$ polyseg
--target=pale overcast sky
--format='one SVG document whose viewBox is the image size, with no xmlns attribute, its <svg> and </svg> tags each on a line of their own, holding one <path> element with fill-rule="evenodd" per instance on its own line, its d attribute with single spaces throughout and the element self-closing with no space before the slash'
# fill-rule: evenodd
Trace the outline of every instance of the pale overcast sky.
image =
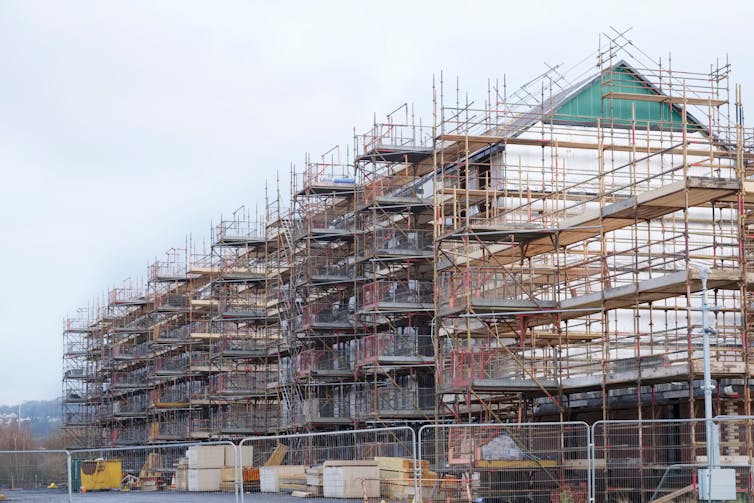
<svg viewBox="0 0 754 503">
<path fill-rule="evenodd" d="M 243 204 L 263 206 L 265 180 L 273 180 L 276 169 L 286 173 L 290 162 L 301 164 L 307 151 L 317 155 L 369 128 L 375 112 L 381 116 L 405 102 L 415 102 L 418 110 L 430 110 L 433 74 L 458 75 L 464 88 L 483 90 L 487 80 L 507 74 L 509 85 L 520 84 L 542 72 L 545 64 L 576 63 L 597 48 L 598 32 L 633 27 L 629 37 L 648 54 L 665 59 L 672 52 L 673 67 L 707 72 L 710 62 L 728 55 L 746 96 L 754 96 L 754 69 L 751 64 L 753 4 L 749 2 L 641 1 L 625 2 L 451 1 L 255 2 L 251 1 L 0 1 L 0 233 L 4 283 L 0 295 L 0 405 L 61 395 L 62 319 L 128 277 L 145 277 L 147 264 L 192 234 L 196 241 L 209 236 L 210 224 Z"/>
</svg>

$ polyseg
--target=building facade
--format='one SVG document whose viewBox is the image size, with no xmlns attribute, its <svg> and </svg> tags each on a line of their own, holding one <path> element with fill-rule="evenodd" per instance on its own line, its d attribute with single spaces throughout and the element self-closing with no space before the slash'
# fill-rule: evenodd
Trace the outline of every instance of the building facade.
<svg viewBox="0 0 754 503">
<path fill-rule="evenodd" d="M 612 42 L 586 67 L 564 72 L 555 67 L 512 94 L 492 83 L 482 104 L 446 94 L 443 81 L 434 88 L 435 118 L 431 127 L 418 126 L 408 105 L 397 110 L 346 147 L 306 161 L 303 170 L 291 172 L 291 190 L 269 189 L 263 215 L 241 211 L 212 230 L 212 249 L 176 248 L 150 267 L 147 284 L 126 284 L 68 321 L 64 333 L 64 420 L 72 446 L 106 446 L 223 438 L 286 432 L 454 422 L 505 422 L 702 417 L 702 292 L 712 305 L 706 325 L 714 327 L 711 358 L 716 413 L 751 415 L 750 367 L 754 249 L 751 211 L 754 198 L 752 132 L 744 127 L 739 87 L 730 90 L 728 64 L 700 74 L 673 70 L 653 61 L 633 60 Z"/>
</svg>

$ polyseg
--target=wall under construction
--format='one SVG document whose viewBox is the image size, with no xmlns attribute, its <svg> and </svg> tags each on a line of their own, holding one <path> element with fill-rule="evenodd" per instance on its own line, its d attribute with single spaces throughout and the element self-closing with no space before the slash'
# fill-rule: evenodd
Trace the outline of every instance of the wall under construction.
<svg viewBox="0 0 754 503">
<path fill-rule="evenodd" d="M 190 242 L 149 267 L 147 284 L 126 283 L 67 322 L 64 334 L 64 419 L 73 446 L 122 445 L 387 425 L 457 422 L 691 418 L 702 417 L 702 293 L 706 291 L 714 330 L 711 354 L 716 413 L 750 415 L 754 279 L 754 195 L 752 131 L 744 128 L 740 88 L 729 89 L 729 64 L 712 66 L 706 74 L 679 71 L 645 56 L 631 57 L 623 49 L 628 42 L 620 36 L 606 41 L 589 62 L 566 71 L 557 66 L 514 92 L 491 82 L 485 100 L 473 104 L 456 89 L 450 97 L 441 78 L 434 87 L 434 120 L 431 127 L 416 125 L 410 106 L 401 107 L 345 148 L 336 148 L 292 171 L 290 192 L 276 185 L 268 193 L 263 215 L 241 210 L 212 230 L 212 247 L 199 251 Z"/>
</svg>

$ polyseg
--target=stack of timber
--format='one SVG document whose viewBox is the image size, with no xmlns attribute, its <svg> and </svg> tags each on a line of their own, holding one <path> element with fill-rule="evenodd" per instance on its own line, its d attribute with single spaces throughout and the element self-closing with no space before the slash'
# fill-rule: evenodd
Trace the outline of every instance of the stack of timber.
<svg viewBox="0 0 754 503">
<path fill-rule="evenodd" d="M 471 478 L 466 476 L 444 475 L 440 475 L 430 471 L 422 472 L 422 496 L 424 500 L 440 500 L 440 501 L 461 499 L 468 500 L 469 495 L 478 490 L 480 484 L 478 472 L 474 472 Z"/>
<path fill-rule="evenodd" d="M 224 461 L 226 467 L 230 467 L 235 466 L 237 461 L 240 466 L 247 467 L 254 466 L 254 459 L 253 455 L 254 451 L 252 445 L 248 445 L 232 446 L 228 445 L 225 446 Z M 239 459 L 236 459 L 237 454 Z"/>
<path fill-rule="evenodd" d="M 254 472 L 253 465 L 253 446 L 249 445 L 235 446 L 225 446 L 224 463 L 221 473 L 220 492 L 230 493 L 235 491 L 236 469 L 237 462 L 242 476 L 246 473 L 249 479 L 248 490 L 252 490 L 252 480 Z M 258 470 L 256 470 L 256 477 L 254 481 L 258 484 L 259 479 Z M 247 490 L 246 485 L 247 477 L 244 477 L 244 490 Z"/>
<path fill-rule="evenodd" d="M 224 466 L 221 470 L 221 479 L 219 489 L 222 492 L 226 493 L 230 493 L 234 492 L 235 488 L 235 466 Z"/>
<path fill-rule="evenodd" d="M 180 458 L 175 471 L 175 489 L 179 491 L 200 492 L 234 492 L 237 469 L 243 477 L 245 490 L 253 490 L 259 482 L 259 470 L 253 467 L 253 447 L 249 445 L 240 446 L 222 445 L 194 445 L 187 449 L 185 458 Z"/>
<path fill-rule="evenodd" d="M 180 491 L 188 491 L 188 458 L 183 457 L 179 459 L 175 468 L 175 490 Z"/>
<path fill-rule="evenodd" d="M 279 492 L 290 494 L 296 492 L 307 492 L 307 483 L 306 466 L 304 469 L 304 473 L 294 473 L 282 474 L 278 476 L 279 484 Z"/>
<path fill-rule="evenodd" d="M 223 467 L 225 466 L 225 446 L 192 446 L 187 449 L 186 457 L 188 461 L 188 492 L 215 492 L 220 490 L 221 476 Z"/>
<path fill-rule="evenodd" d="M 323 488 L 324 484 L 323 479 L 323 473 L 324 467 L 321 465 L 316 465 L 306 469 L 306 476 L 307 492 L 309 492 L 311 496 L 315 496 L 319 497 L 323 496 Z"/>
<path fill-rule="evenodd" d="M 323 496 L 331 498 L 378 498 L 380 494 L 380 469 L 376 461 L 325 461 L 323 473 Z"/>
<path fill-rule="evenodd" d="M 383 497 L 403 499 L 407 497 L 409 498 L 415 495 L 415 487 L 414 483 L 415 467 L 413 459 L 396 457 L 374 457 L 375 461 L 379 468 L 380 490 Z M 426 488 L 432 488 L 437 478 L 437 474 L 429 470 L 429 461 L 423 459 L 419 465 L 421 469 L 423 492 L 428 492 Z"/>
<path fill-rule="evenodd" d="M 273 493 L 281 492 L 281 479 L 288 481 L 302 477 L 303 485 L 306 486 L 305 475 L 305 471 L 307 467 L 304 465 L 279 465 L 275 466 L 264 466 L 259 468 L 260 478 L 260 492 Z M 291 482 L 284 482 L 288 484 Z"/>
</svg>

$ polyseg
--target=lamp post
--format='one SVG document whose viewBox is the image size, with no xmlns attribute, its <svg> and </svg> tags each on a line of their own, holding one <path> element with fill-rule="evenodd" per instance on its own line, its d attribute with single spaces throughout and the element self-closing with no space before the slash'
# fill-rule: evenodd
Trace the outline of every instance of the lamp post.
<svg viewBox="0 0 754 503">
<path fill-rule="evenodd" d="M 718 429 L 713 419 L 711 365 L 710 337 L 716 334 L 714 324 L 709 318 L 709 307 L 707 303 L 707 281 L 710 270 L 704 265 L 700 269 L 700 275 L 702 290 L 702 326 L 704 366 L 704 384 L 707 468 L 698 470 L 698 478 L 700 485 L 699 499 L 708 501 L 717 500 L 734 500 L 736 496 L 736 473 L 734 468 L 720 468 L 720 451 Z"/>
<path fill-rule="evenodd" d="M 21 401 L 18 405 L 18 410 L 16 420 L 16 427 L 13 436 L 14 465 L 15 469 L 11 471 L 11 490 L 16 488 L 17 475 L 15 471 L 19 465 L 18 455 L 19 439 L 21 431 L 20 427 L 21 415 Z"/>
<path fill-rule="evenodd" d="M 719 452 L 718 441 L 713 420 L 713 416 L 711 368 L 710 336 L 717 333 L 708 319 L 707 288 L 707 280 L 710 269 L 705 266 L 700 269 L 700 276 L 702 287 L 702 324 L 703 346 L 704 397 L 705 411 L 706 452 L 707 456 L 707 474 L 706 494 L 701 496 L 705 499 L 711 501 L 712 470 L 719 466 Z"/>
</svg>

